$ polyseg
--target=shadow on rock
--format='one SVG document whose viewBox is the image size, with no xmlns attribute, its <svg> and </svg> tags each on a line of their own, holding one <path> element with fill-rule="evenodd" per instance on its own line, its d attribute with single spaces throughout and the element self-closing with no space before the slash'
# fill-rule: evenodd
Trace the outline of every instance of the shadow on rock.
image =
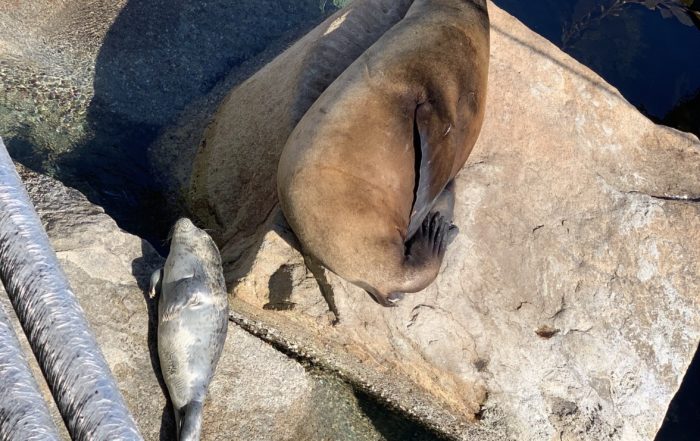
<svg viewBox="0 0 700 441">
<path fill-rule="evenodd" d="M 700 422 L 697 420 L 700 415 L 700 402 L 697 395 L 700 391 L 700 345 L 689 367 L 678 391 L 671 402 L 663 423 L 654 441 L 689 441 L 697 439 L 697 434 L 700 433 Z"/>
<path fill-rule="evenodd" d="M 148 311 L 148 329 L 147 340 L 151 364 L 156 378 L 163 394 L 166 398 L 167 402 L 163 409 L 159 437 L 160 441 L 167 441 L 172 439 L 175 432 L 175 424 L 173 411 L 166 385 L 162 375 L 159 360 L 157 344 L 157 328 L 158 324 L 157 297 L 151 298 L 149 292 L 150 278 L 152 273 L 163 265 L 163 258 L 150 246 L 144 241 L 142 241 L 142 257 L 137 258 L 132 261 L 132 273 L 135 278 L 140 289 L 142 290 Z"/>
<path fill-rule="evenodd" d="M 418 424 L 411 421 L 388 410 L 384 407 L 377 403 L 375 399 L 361 392 L 355 391 L 359 406 L 372 423 L 375 428 L 382 436 L 385 441 L 442 441 L 444 439 Z"/>
<path fill-rule="evenodd" d="M 263 309 L 274 310 L 288 310 L 293 309 L 295 305 L 290 299 L 293 289 L 291 270 L 292 270 L 291 265 L 283 265 L 272 275 L 269 281 L 269 302 L 263 306 Z"/>
<path fill-rule="evenodd" d="M 85 192 L 92 201 L 102 206 L 123 228 L 155 243 L 164 237 L 169 226 L 179 213 L 165 213 L 165 199 L 158 189 L 147 158 L 147 150 L 162 128 L 168 124 L 194 100 L 203 97 L 226 75 L 246 61 L 257 56 L 274 42 L 291 33 L 303 32 L 323 16 L 318 0 L 248 1 L 231 2 L 224 0 L 131 0 L 124 6 L 107 33 L 96 60 L 94 78 L 94 95 L 87 112 L 88 135 L 83 143 L 59 160 L 59 179 Z"/>
</svg>

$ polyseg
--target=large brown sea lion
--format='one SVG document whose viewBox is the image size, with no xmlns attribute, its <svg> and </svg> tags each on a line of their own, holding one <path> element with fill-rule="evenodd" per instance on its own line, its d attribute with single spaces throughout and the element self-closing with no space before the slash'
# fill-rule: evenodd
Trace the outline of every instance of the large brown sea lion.
<svg viewBox="0 0 700 441">
<path fill-rule="evenodd" d="M 403 18 L 366 51 L 331 84 L 305 114 L 288 139 L 279 162 L 278 175 L 278 192 L 282 210 L 306 253 L 340 276 L 368 291 L 380 304 L 389 305 L 406 293 L 422 290 L 437 277 L 451 229 L 452 180 L 464 164 L 476 141 L 483 120 L 489 56 L 489 22 L 485 2 L 477 0 L 415 0 Z"/>
<path fill-rule="evenodd" d="M 185 191 L 184 198 L 189 212 L 200 224 L 209 228 L 220 247 L 225 271 L 230 269 L 227 263 L 240 261 L 240 254 L 247 241 L 256 237 L 256 231 L 277 205 L 276 178 L 277 164 L 286 141 L 295 126 L 317 98 L 348 66 L 388 30 L 403 18 L 413 0 L 356 0 L 338 11 L 251 77 L 230 92 L 222 102 L 203 135 L 196 156 L 192 162 L 190 179 L 182 182 Z M 170 157 L 170 162 L 183 159 Z"/>
</svg>

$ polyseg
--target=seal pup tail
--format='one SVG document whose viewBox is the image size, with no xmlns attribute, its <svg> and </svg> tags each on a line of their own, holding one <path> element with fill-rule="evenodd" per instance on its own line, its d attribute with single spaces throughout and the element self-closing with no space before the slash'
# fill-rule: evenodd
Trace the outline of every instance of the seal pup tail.
<svg viewBox="0 0 700 441">
<path fill-rule="evenodd" d="M 178 411 L 180 415 L 178 419 L 181 424 L 178 431 L 178 441 L 199 441 L 201 433 L 203 414 L 203 404 L 199 401 L 191 401 Z"/>
</svg>

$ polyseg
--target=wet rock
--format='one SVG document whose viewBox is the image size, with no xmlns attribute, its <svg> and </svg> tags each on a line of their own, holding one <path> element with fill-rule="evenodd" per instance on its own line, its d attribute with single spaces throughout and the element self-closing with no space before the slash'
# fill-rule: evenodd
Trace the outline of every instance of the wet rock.
<svg viewBox="0 0 700 441">
<path fill-rule="evenodd" d="M 455 439 L 652 440 L 696 350 L 700 336 L 700 181 L 700 143 L 695 136 L 651 123 L 598 76 L 490 3 L 492 39 L 487 113 L 480 140 L 457 181 L 456 222 L 461 232 L 449 249 L 439 278 L 425 291 L 408 296 L 394 309 L 379 308 L 364 291 L 326 272 L 334 297 L 324 297 L 285 228 L 276 220 L 274 192 L 269 190 L 285 135 L 267 126 L 288 124 L 255 116 L 272 102 L 234 99 L 278 89 L 273 63 L 230 94 L 210 124 L 202 146 L 215 136 L 226 155 L 241 155 L 235 173 L 218 164 L 199 171 L 228 184 L 189 204 L 220 234 L 236 323 L 302 357 L 332 368 L 350 381 Z M 213 208 L 224 198 L 238 198 L 255 203 L 251 211 Z M 234 148 L 240 128 L 230 120 L 245 121 L 249 144 Z M 186 176 L 192 159 L 188 156 L 178 175 Z"/>
</svg>

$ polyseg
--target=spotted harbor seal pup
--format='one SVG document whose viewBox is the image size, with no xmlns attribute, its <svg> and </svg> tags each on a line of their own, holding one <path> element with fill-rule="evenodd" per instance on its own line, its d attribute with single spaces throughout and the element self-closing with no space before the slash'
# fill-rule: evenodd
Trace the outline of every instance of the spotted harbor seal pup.
<svg viewBox="0 0 700 441">
<path fill-rule="evenodd" d="M 466 161 L 477 139 L 483 120 L 489 57 L 489 23 L 485 0 L 415 0 L 403 18 L 347 68 L 323 93 L 295 127 L 284 148 L 278 166 L 278 193 L 282 211 L 306 253 L 343 278 L 365 289 L 382 305 L 390 305 L 406 293 L 422 290 L 436 278 L 450 237 L 456 233 L 451 221 L 454 198 L 452 180 Z"/>
<path fill-rule="evenodd" d="M 200 440 L 204 400 L 225 342 L 228 323 L 228 302 L 219 252 L 214 242 L 206 232 L 198 228 L 188 219 L 182 217 L 173 227 L 170 252 L 163 268 L 155 272 L 151 278 L 151 295 L 159 294 L 158 305 L 158 350 L 161 369 L 174 409 L 177 435 L 180 441 Z"/>
</svg>

